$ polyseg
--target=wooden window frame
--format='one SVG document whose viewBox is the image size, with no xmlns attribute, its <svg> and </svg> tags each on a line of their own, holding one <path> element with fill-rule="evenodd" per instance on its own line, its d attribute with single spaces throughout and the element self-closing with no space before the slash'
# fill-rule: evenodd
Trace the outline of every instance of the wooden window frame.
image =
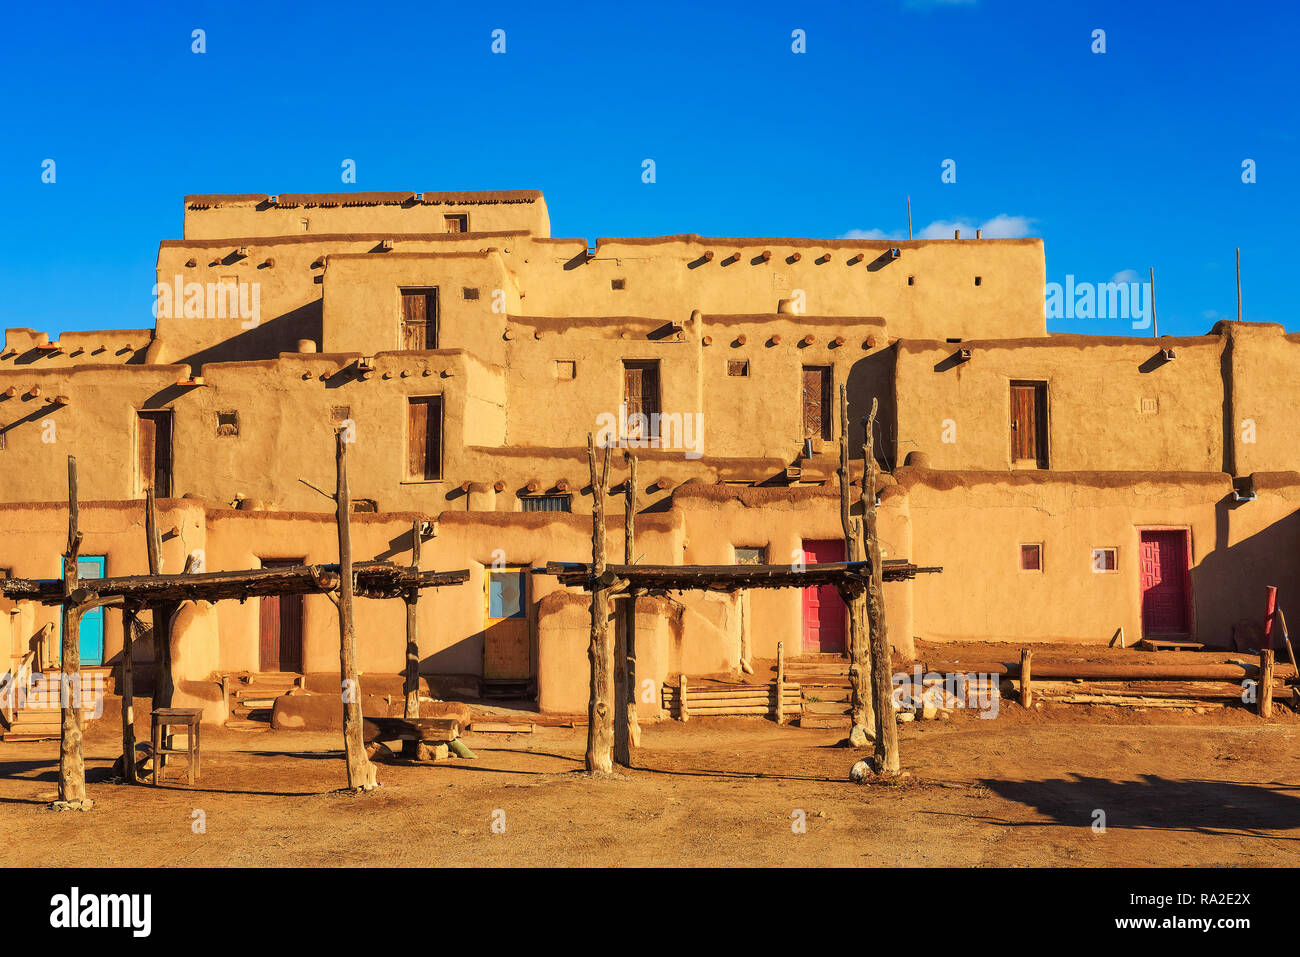
<svg viewBox="0 0 1300 957">
<path fill-rule="evenodd" d="M 519 496 L 520 512 L 537 513 L 549 512 L 560 513 L 572 513 L 572 494 L 565 493 L 557 494 L 532 494 Z M 558 509 L 532 508 L 525 507 L 526 502 L 563 501 L 566 507 Z"/>
<path fill-rule="evenodd" d="M 834 365 L 801 365 L 800 392 L 801 440 L 830 441 L 834 438 L 832 413 L 834 402 Z M 820 371 L 820 420 L 818 434 L 808 435 L 808 408 L 804 394 L 807 386 L 808 372 Z"/>
<path fill-rule="evenodd" d="M 444 214 L 444 232 L 450 234 L 464 234 L 469 232 L 469 219 L 467 213 L 458 213 L 454 214 Z M 460 227 L 454 230 L 446 228 L 454 222 Z"/>
<path fill-rule="evenodd" d="M 1045 570 L 1045 552 L 1044 543 L 1040 542 L 1018 543 L 1018 566 L 1020 572 L 1028 574 L 1043 574 Z M 1036 549 L 1037 557 L 1037 567 L 1031 568 L 1025 566 L 1025 549 Z"/>
<path fill-rule="evenodd" d="M 1118 555 L 1119 550 L 1118 546 L 1099 546 L 1092 549 L 1091 571 L 1096 574 L 1119 574 Z M 1110 553 L 1111 559 L 1110 567 L 1098 567 L 1098 556 L 1105 553 Z"/>
<path fill-rule="evenodd" d="M 171 409 L 145 409 L 136 411 L 135 416 L 136 455 L 135 464 L 138 488 L 142 495 L 150 486 L 154 488 L 155 498 L 169 498 L 173 496 L 175 481 L 174 430 L 174 415 Z M 143 421 L 165 421 L 167 425 L 167 464 L 166 473 L 167 481 L 164 487 L 159 487 L 158 474 L 157 426 L 154 429 L 154 446 L 152 454 L 152 474 L 146 478 L 143 459 L 145 454 Z"/>
<path fill-rule="evenodd" d="M 660 425 L 659 419 L 663 410 L 662 379 L 661 363 L 659 359 L 623 359 L 621 365 L 623 373 L 620 389 L 621 397 L 620 403 L 627 409 L 627 419 L 623 424 L 624 430 L 630 432 L 629 426 L 633 414 L 642 412 L 646 417 L 646 434 L 634 436 L 629 434 L 621 438 L 651 441 L 658 441 Z M 642 390 L 640 407 L 634 411 L 629 401 L 629 391 L 627 387 L 628 372 L 639 369 L 642 373 Z M 644 371 L 653 370 L 654 376 L 654 393 L 653 402 L 647 408 Z"/>
<path fill-rule="evenodd" d="M 738 378 L 749 377 L 750 373 L 750 365 L 748 359 L 729 359 L 727 362 L 727 373 L 728 377 L 734 377 Z M 740 371 L 732 371 L 737 369 Z"/>
</svg>

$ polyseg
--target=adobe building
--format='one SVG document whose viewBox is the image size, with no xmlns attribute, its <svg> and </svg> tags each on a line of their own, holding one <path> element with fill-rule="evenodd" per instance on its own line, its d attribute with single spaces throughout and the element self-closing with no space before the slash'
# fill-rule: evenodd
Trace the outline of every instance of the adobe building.
<svg viewBox="0 0 1300 957">
<path fill-rule="evenodd" d="M 56 341 L 27 329 L 7 329 L 0 366 L 0 574 L 57 579 L 66 530 L 66 456 L 79 459 L 86 575 L 147 571 L 142 496 L 151 485 L 159 498 L 164 572 L 179 572 L 191 554 L 204 571 L 338 560 L 332 501 L 335 429 L 348 433 L 355 558 L 410 562 L 412 521 L 423 522 L 422 567 L 472 570 L 468 584 L 427 592 L 420 603 L 421 672 L 435 691 L 504 686 L 534 694 L 542 711 L 581 712 L 587 703 L 587 596 L 527 570 L 553 560 L 590 561 L 587 434 L 616 440 L 609 509 L 618 516 L 629 454 L 639 458 L 638 562 L 674 564 L 837 560 L 843 556 L 836 479 L 838 386 L 847 384 L 856 481 L 861 475 L 862 421 L 874 398 L 881 405 L 875 449 L 883 471 L 879 528 L 884 554 L 945 570 L 885 587 L 890 641 L 906 657 L 917 639 L 1109 643 L 1115 636 L 1178 636 L 1227 647 L 1239 622 L 1262 617 L 1264 584 L 1295 594 L 1300 460 L 1294 417 L 1300 338 L 1270 324 L 1218 323 L 1206 336 L 1152 339 L 1049 334 L 1044 316 L 1045 261 L 1042 240 L 976 238 L 898 242 L 680 236 L 595 240 L 551 238 L 546 204 L 539 191 L 187 196 L 183 238 L 160 243 L 152 328 L 66 332 Z M 742 656 L 843 652 L 847 630 L 839 597 L 815 590 L 641 598 L 638 678 L 733 671 Z M 178 703 L 203 701 L 208 721 L 226 720 L 221 674 L 300 673 L 337 688 L 338 626 L 330 599 L 316 594 L 183 606 L 171 639 Z M 358 600 L 359 665 L 364 675 L 396 676 L 405 665 L 402 603 Z M 57 609 L 0 601 L 0 637 L 15 661 L 40 640 L 57 666 Z M 121 659 L 122 615 L 111 608 L 83 623 L 83 663 L 111 668 Z M 608 554 L 622 557 L 622 522 L 612 520 Z"/>
</svg>

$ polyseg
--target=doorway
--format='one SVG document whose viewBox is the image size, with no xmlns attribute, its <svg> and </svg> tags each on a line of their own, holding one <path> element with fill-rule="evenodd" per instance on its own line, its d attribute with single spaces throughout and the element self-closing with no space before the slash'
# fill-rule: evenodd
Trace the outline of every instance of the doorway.
<svg viewBox="0 0 1300 957">
<path fill-rule="evenodd" d="M 300 593 L 264 596 L 260 599 L 259 622 L 259 672 L 303 673 L 303 597 Z M 278 568 L 304 565 L 305 558 L 292 559 L 261 559 L 262 568 Z"/>
<path fill-rule="evenodd" d="M 97 606 L 81 614 L 79 628 L 79 652 L 82 666 L 97 666 L 103 664 L 104 642 L 104 606 Z M 105 578 L 106 556 L 79 556 L 77 560 L 79 580 Z M 62 616 L 60 616 L 59 653 L 59 661 L 62 662 Z"/>
<path fill-rule="evenodd" d="M 844 653 L 846 649 L 846 629 L 847 607 L 835 585 L 827 584 L 803 589 L 802 608 L 803 653 Z M 843 539 L 803 541 L 803 562 L 810 564 L 841 562 L 845 560 Z"/>
<path fill-rule="evenodd" d="M 523 682 L 531 678 L 531 645 L 528 612 L 528 577 L 527 566 L 489 567 L 485 571 L 484 678 L 491 681 Z"/>
<path fill-rule="evenodd" d="M 1145 637 L 1185 637 L 1191 634 L 1191 604 L 1189 567 L 1190 548 L 1189 533 L 1186 529 L 1162 530 L 1140 530 L 1139 568 L 1143 633 Z"/>
</svg>

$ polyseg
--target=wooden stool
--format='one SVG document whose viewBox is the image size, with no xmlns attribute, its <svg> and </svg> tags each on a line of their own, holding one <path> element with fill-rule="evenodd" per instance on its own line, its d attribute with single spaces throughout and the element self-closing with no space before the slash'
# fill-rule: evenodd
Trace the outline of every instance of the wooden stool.
<svg viewBox="0 0 1300 957">
<path fill-rule="evenodd" d="M 199 732 L 202 709 L 196 708 L 167 708 L 152 710 L 152 737 L 153 761 L 152 784 L 157 787 L 159 778 L 162 754 L 186 754 L 188 762 L 188 784 L 194 786 L 199 773 Z M 161 744 L 169 726 L 184 725 L 187 729 L 187 745 L 185 749 L 164 749 Z"/>
</svg>

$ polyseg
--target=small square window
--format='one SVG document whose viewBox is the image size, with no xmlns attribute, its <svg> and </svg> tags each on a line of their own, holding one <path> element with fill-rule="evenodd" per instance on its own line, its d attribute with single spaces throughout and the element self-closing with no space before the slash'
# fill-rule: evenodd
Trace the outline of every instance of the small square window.
<svg viewBox="0 0 1300 957">
<path fill-rule="evenodd" d="M 611 290 L 625 290 L 625 279 L 621 278 L 611 279 Z"/>
<path fill-rule="evenodd" d="M 1117 570 L 1117 549 L 1113 547 L 1104 547 L 1092 549 L 1092 572 L 1097 573 L 1113 572 Z"/>
<path fill-rule="evenodd" d="M 571 512 L 571 496 L 566 494 L 557 495 L 528 495 L 520 498 L 521 511 L 528 512 Z"/>
<path fill-rule="evenodd" d="M 974 276 L 974 285 L 979 287 L 982 283 L 982 276 Z"/>
<path fill-rule="evenodd" d="M 762 565 L 767 564 L 767 550 L 765 546 L 734 546 L 735 558 L 735 563 L 741 565 Z"/>
<path fill-rule="evenodd" d="M 463 299 L 469 301 L 474 301 L 479 299 L 479 289 L 474 287 L 463 287 Z"/>
<path fill-rule="evenodd" d="M 1043 568 L 1043 545 L 1037 544 L 1020 544 L 1020 570 L 1025 571 L 1041 572 Z"/>
<path fill-rule="evenodd" d="M 907 286 L 915 286 L 915 278 L 912 274 L 907 277 Z"/>
<path fill-rule="evenodd" d="M 330 421 L 335 430 L 346 422 L 351 419 L 350 406 L 335 406 L 331 408 Z"/>
<path fill-rule="evenodd" d="M 747 377 L 749 374 L 749 364 L 748 360 L 728 360 L 728 365 L 727 370 L 728 376 L 737 377 Z"/>
<path fill-rule="evenodd" d="M 453 214 L 444 216 L 445 232 L 450 233 L 463 233 L 468 232 L 468 219 L 467 214 Z"/>
<path fill-rule="evenodd" d="M 310 224 L 309 219 L 303 217 L 300 221 L 300 227 L 301 231 L 305 232 L 309 231 Z"/>
<path fill-rule="evenodd" d="M 572 380 L 576 378 L 576 360 L 556 360 L 556 375 L 559 380 Z"/>
<path fill-rule="evenodd" d="M 237 410 L 217 411 L 217 419 L 216 436 L 221 437 L 239 436 L 239 415 Z"/>
</svg>

